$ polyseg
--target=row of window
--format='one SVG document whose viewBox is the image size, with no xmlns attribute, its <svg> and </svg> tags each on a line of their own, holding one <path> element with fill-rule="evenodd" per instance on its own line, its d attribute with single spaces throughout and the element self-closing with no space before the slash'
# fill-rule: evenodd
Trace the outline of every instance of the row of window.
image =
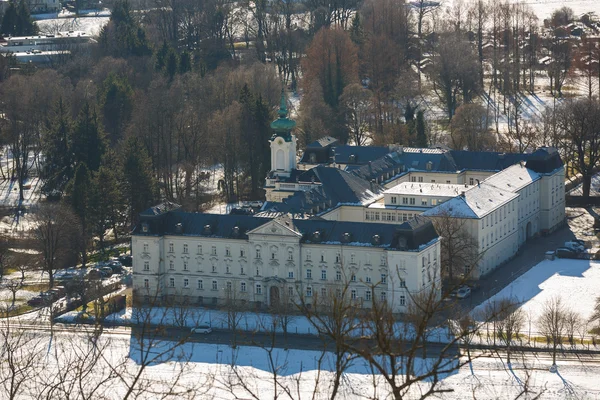
<svg viewBox="0 0 600 400">
<path fill-rule="evenodd" d="M 254 286 L 254 293 L 257 295 L 263 295 L 263 285 L 257 282 Z M 364 289 L 364 298 L 367 302 L 372 300 L 372 289 Z M 359 299 L 358 289 L 350 289 L 350 297 L 353 301 Z M 313 297 L 315 293 L 314 292 L 312 286 L 307 286 L 305 290 L 305 297 Z M 239 289 L 241 293 L 247 293 L 248 290 L 248 286 L 246 282 L 240 282 Z M 288 293 L 289 297 L 294 297 L 296 292 L 295 286 L 288 286 Z M 219 287 L 217 280 L 212 280 L 211 286 L 211 290 L 218 291 Z M 230 292 L 233 291 L 233 282 L 226 282 L 224 289 Z M 197 290 L 204 290 L 204 280 L 197 280 Z M 190 279 L 184 277 L 183 282 L 183 288 L 190 288 Z M 380 301 L 387 301 L 387 293 L 383 290 L 380 294 Z M 324 298 L 328 295 L 327 288 L 321 288 L 320 292 L 320 296 Z M 169 282 L 168 284 L 170 288 L 175 288 L 175 278 L 169 278 Z M 148 289 L 150 288 L 150 284 L 149 279 L 144 279 L 144 287 Z M 400 304 L 405 306 L 405 295 L 400 295 Z M 340 288 L 336 288 L 336 296 L 341 297 L 342 292 Z"/>
<path fill-rule="evenodd" d="M 413 218 L 413 216 L 419 214 L 396 212 L 387 212 L 369 211 L 365 211 L 365 220 L 370 221 L 383 221 L 383 222 L 387 221 L 396 222 L 394 221 L 403 222 L 407 221 Z"/>
</svg>

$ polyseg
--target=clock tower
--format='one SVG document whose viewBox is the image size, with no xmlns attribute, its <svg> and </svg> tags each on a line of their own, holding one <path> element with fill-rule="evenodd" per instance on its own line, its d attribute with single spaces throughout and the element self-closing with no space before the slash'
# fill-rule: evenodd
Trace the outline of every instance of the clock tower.
<svg viewBox="0 0 600 400">
<path fill-rule="evenodd" d="M 289 178 L 292 171 L 296 169 L 297 165 L 296 154 L 296 136 L 291 133 L 296 126 L 296 122 L 288 118 L 287 102 L 283 89 L 282 91 L 280 105 L 278 112 L 279 118 L 273 121 L 270 125 L 274 132 L 270 140 L 271 154 L 271 175 L 282 178 Z"/>
</svg>

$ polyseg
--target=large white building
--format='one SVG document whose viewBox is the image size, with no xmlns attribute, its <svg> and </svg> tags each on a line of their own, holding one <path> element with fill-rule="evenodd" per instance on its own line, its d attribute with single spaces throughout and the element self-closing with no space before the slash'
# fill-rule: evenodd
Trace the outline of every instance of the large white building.
<svg viewBox="0 0 600 400">
<path fill-rule="evenodd" d="M 441 295 L 440 242 L 432 221 L 444 214 L 461 220 L 462 225 L 480 245 L 481 257 L 477 265 L 463 266 L 475 279 L 483 276 L 514 256 L 530 237 L 550 232 L 565 222 L 564 168 L 558 152 L 551 148 L 541 148 L 530 154 L 515 154 L 393 147 L 383 148 L 340 146 L 334 138 L 323 138 L 310 145 L 301 159 L 300 169 L 296 161 L 296 138 L 292 131 L 296 123 L 288 118 L 286 103 L 283 95 L 278 118 L 270 125 L 275 133 L 270 140 L 272 169 L 266 178 L 265 186 L 267 202 L 256 216 L 185 213 L 170 202 L 150 209 L 140 215 L 141 219 L 132 236 L 134 291 L 138 300 L 159 295 L 199 304 L 216 304 L 232 300 L 271 306 L 283 299 L 297 301 L 302 297 L 309 302 L 332 295 L 349 284 L 349 296 L 359 307 L 370 307 L 374 299 L 387 300 L 395 311 L 402 312 L 412 296 L 426 290 Z"/>
<path fill-rule="evenodd" d="M 177 206 L 168 203 L 150 209 L 140 215 L 141 221 L 132 235 L 133 273 L 133 286 L 136 299 L 141 300 L 164 296 L 191 304 L 221 304 L 229 300 L 244 301 L 260 306 L 272 306 L 281 301 L 299 301 L 301 295 L 308 304 L 315 299 L 324 299 L 337 294 L 347 285 L 347 294 L 357 307 L 370 307 L 375 299 L 387 301 L 396 312 L 402 312 L 408 304 L 412 296 L 426 290 L 440 295 L 440 246 L 437 234 L 430 220 L 420 217 L 399 225 L 354 223 L 319 220 L 293 219 L 283 215 L 274 219 L 240 215 L 217 215 L 181 212 Z"/>
</svg>

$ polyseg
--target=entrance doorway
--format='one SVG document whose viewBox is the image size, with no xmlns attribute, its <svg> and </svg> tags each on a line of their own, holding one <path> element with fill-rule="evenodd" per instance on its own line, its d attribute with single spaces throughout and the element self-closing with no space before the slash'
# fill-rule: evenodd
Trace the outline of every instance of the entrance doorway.
<svg viewBox="0 0 600 400">
<path fill-rule="evenodd" d="M 278 306 L 280 301 L 280 296 L 279 287 L 275 286 L 271 286 L 270 289 L 270 306 L 273 307 Z"/>
</svg>

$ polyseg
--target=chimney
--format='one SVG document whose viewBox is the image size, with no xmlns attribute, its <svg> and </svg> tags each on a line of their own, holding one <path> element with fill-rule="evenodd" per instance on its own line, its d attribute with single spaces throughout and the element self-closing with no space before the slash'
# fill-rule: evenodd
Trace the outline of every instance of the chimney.
<svg viewBox="0 0 600 400">
<path fill-rule="evenodd" d="M 373 193 L 374 187 L 375 181 L 376 180 L 372 179 L 370 181 L 370 189 Z"/>
<path fill-rule="evenodd" d="M 480 187 L 480 181 L 481 180 L 477 179 L 476 178 L 477 186 Z"/>
<path fill-rule="evenodd" d="M 461 196 L 463 198 L 465 198 L 465 191 L 461 191 L 460 197 Z"/>
</svg>

